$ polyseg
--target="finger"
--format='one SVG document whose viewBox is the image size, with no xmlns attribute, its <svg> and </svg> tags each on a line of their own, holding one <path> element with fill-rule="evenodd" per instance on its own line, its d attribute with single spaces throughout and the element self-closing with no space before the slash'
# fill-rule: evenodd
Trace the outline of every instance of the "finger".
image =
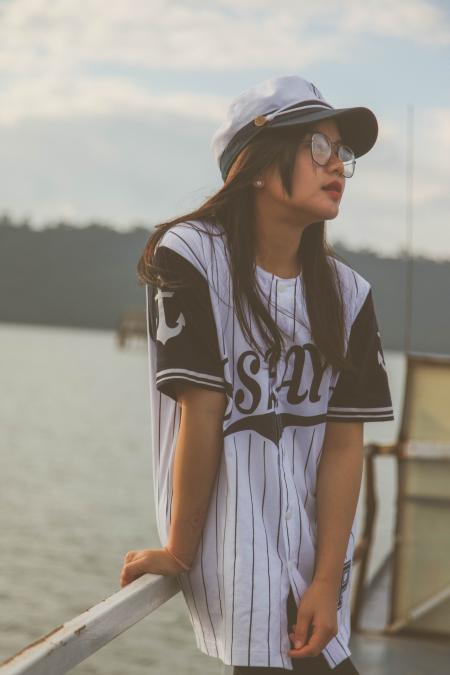
<svg viewBox="0 0 450 675">
<path fill-rule="evenodd" d="M 135 566 L 140 564 L 141 566 L 136 569 L 142 570 L 144 566 L 148 563 L 148 556 L 145 551 L 137 551 L 132 559 L 125 563 L 124 567 L 127 567 L 132 570 L 136 570 Z"/>
<path fill-rule="evenodd" d="M 130 563 L 125 563 L 121 571 L 120 576 L 120 583 L 122 587 L 126 585 L 132 581 L 133 577 L 131 572 Z"/>
<path fill-rule="evenodd" d="M 124 561 L 120 575 L 120 578 L 121 586 L 126 585 L 122 583 L 124 579 L 127 565 L 132 561 L 137 552 L 135 551 L 128 551 L 124 558 Z"/>
<path fill-rule="evenodd" d="M 145 558 L 135 558 L 128 566 L 134 579 L 146 572 L 146 564 L 147 562 Z"/>
<path fill-rule="evenodd" d="M 295 648 L 296 638 L 294 630 L 293 632 L 289 633 L 288 635 L 290 640 L 293 644 L 292 650 L 293 649 L 296 651 L 303 649 L 305 649 L 305 647 L 309 645 L 310 640 L 310 636 L 309 635 L 306 641 L 301 647 Z"/>
<path fill-rule="evenodd" d="M 133 550 L 134 551 L 128 551 L 125 556 L 124 558 L 125 562 L 128 562 L 132 560 L 136 554 L 138 552 Z"/>
<path fill-rule="evenodd" d="M 295 648 L 291 650 L 293 656 L 304 657 L 317 656 L 321 653 L 324 648 L 328 643 L 330 639 L 328 635 L 328 632 L 324 633 L 324 631 L 318 631 L 313 633 L 308 642 L 300 648 L 298 649 Z"/>
<path fill-rule="evenodd" d="M 128 562 L 129 564 L 137 562 L 143 560 L 147 558 L 148 552 L 143 550 L 144 551 L 136 551 L 133 556 Z"/>
<path fill-rule="evenodd" d="M 312 615 L 308 613 L 303 612 L 299 612 L 297 616 L 297 622 L 296 627 L 294 630 L 295 637 L 294 640 L 294 646 L 296 649 L 302 647 L 308 640 L 310 629 L 310 624 L 312 619 Z"/>
<path fill-rule="evenodd" d="M 131 582 L 139 577 L 146 572 L 145 566 L 143 557 L 132 561 L 126 564 L 123 571 L 123 575 L 124 579 L 127 584 Z"/>
</svg>

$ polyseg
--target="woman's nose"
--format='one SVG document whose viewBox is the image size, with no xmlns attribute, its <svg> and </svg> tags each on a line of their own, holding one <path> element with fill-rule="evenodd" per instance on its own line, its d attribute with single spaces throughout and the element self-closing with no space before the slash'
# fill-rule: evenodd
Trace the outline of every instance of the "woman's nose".
<svg viewBox="0 0 450 675">
<path fill-rule="evenodd" d="M 330 157 L 327 163 L 327 169 L 331 171 L 332 170 L 338 169 L 340 174 L 344 174 L 344 164 L 342 160 L 338 157 L 334 149 L 333 149 Z"/>
</svg>

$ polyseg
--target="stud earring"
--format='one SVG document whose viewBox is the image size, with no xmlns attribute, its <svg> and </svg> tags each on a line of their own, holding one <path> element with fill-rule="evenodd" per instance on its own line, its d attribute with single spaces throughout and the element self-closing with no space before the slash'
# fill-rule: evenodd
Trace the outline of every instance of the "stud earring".
<svg viewBox="0 0 450 675">
<path fill-rule="evenodd" d="M 261 179 L 259 179 L 254 182 L 254 186 L 259 188 L 263 187 L 264 183 Z"/>
</svg>

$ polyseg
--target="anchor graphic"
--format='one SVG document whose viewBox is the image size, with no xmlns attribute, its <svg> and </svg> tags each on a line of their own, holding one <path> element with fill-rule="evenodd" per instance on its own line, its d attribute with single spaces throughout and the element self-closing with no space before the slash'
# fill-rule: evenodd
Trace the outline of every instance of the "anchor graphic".
<svg viewBox="0 0 450 675">
<path fill-rule="evenodd" d="M 178 335 L 186 324 L 184 315 L 180 313 L 177 319 L 175 326 L 170 326 L 167 324 L 164 307 L 164 297 L 171 297 L 174 295 L 174 291 L 162 291 L 159 287 L 157 293 L 158 317 L 158 322 L 156 338 L 158 340 L 164 345 L 170 339 Z"/>
</svg>

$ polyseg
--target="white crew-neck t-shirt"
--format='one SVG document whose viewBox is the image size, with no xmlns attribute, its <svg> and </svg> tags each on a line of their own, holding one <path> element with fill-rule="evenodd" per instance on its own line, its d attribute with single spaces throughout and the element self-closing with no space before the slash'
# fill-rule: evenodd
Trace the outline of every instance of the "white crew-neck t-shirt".
<svg viewBox="0 0 450 675">
<path fill-rule="evenodd" d="M 167 543 L 171 519 L 173 462 L 181 413 L 172 385 L 179 380 L 226 393 L 228 403 L 223 422 L 223 451 L 198 551 L 190 570 L 178 576 L 199 650 L 230 665 L 278 667 L 293 670 L 286 605 L 290 587 L 298 604 L 313 577 L 316 540 L 316 480 L 327 421 L 381 421 L 394 419 L 391 398 L 370 283 L 348 265 L 334 259 L 345 301 L 346 346 L 358 368 L 356 376 L 324 367 L 310 332 L 304 297 L 302 275 L 284 280 L 256 265 L 255 271 L 259 290 L 277 324 L 289 335 L 284 354 L 274 369 L 246 340 L 234 309 L 225 232 L 218 226 L 196 220 L 173 225 L 158 242 L 154 262 L 188 283 L 184 289 L 169 291 L 146 285 L 153 479 L 158 531 L 162 547 Z M 356 517 L 347 544 L 337 605 L 338 631 L 321 652 L 332 669 L 350 655 L 350 585 L 356 529 Z M 248 317 L 253 333 L 264 344 L 253 317 Z"/>
</svg>

